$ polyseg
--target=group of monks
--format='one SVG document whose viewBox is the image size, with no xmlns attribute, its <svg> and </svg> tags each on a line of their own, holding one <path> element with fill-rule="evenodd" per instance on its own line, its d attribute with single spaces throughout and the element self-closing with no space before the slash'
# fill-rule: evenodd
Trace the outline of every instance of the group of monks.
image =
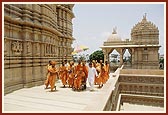
<svg viewBox="0 0 168 115">
<path fill-rule="evenodd" d="M 99 85 L 99 87 L 100 87 L 104 86 L 102 85 L 106 83 L 109 78 L 110 69 L 109 65 L 107 61 L 105 61 L 105 65 L 102 61 L 101 59 L 99 64 L 98 62 L 93 60 L 93 67 L 95 67 L 98 74 L 98 77 L 95 77 L 95 85 Z"/>
<path fill-rule="evenodd" d="M 59 79 L 60 78 L 64 88 L 67 85 L 74 90 L 80 91 L 81 90 L 86 89 L 86 83 L 88 76 L 88 66 L 86 65 L 86 61 L 82 61 L 80 60 L 79 59 L 78 64 L 74 64 L 74 62 L 72 61 L 68 63 L 67 62 L 67 61 L 62 62 L 61 66 L 57 68 L 55 67 L 56 63 L 55 61 L 49 61 L 49 63 L 47 66 L 47 78 L 45 82 L 46 89 L 50 84 L 51 88 L 51 91 L 54 91 L 54 88 L 56 91 L 55 81 Z M 106 60 L 105 65 L 101 59 L 99 63 L 97 61 L 93 60 L 92 63 L 93 67 L 95 67 L 98 74 L 97 75 L 99 76 L 95 76 L 95 85 L 99 85 L 99 87 L 101 87 L 106 83 L 109 78 L 109 65 L 107 61 Z"/>
</svg>

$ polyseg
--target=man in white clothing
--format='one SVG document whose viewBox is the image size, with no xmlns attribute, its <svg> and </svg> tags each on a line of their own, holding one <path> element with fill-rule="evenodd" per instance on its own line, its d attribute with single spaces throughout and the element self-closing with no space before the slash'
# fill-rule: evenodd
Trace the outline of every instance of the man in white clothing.
<svg viewBox="0 0 168 115">
<path fill-rule="evenodd" d="M 98 75 L 96 70 L 93 66 L 92 68 L 92 63 L 90 61 L 88 71 L 88 80 L 90 87 L 90 91 L 91 91 L 95 90 L 93 89 L 94 87 L 94 83 L 95 77 L 99 76 Z"/>
</svg>

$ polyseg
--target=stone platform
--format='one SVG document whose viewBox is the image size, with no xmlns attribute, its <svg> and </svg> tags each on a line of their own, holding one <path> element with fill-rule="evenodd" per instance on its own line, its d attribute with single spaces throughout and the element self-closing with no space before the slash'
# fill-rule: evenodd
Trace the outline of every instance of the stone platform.
<svg viewBox="0 0 168 115">
<path fill-rule="evenodd" d="M 90 92 L 88 82 L 87 85 L 87 89 L 84 91 L 73 91 L 72 88 L 68 88 L 68 86 L 65 88 L 62 87 L 61 81 L 57 81 L 56 85 L 58 89 L 54 92 L 50 92 L 50 89 L 44 89 L 44 85 L 30 88 L 26 88 L 18 90 L 4 96 L 4 105 L 2 109 L 5 113 L 8 112 L 22 112 L 26 113 L 43 112 L 69 112 L 92 111 L 103 110 L 104 105 L 102 105 L 102 103 L 106 104 L 106 100 L 107 88 L 109 85 L 113 85 L 115 84 L 111 82 L 113 82 L 118 78 L 116 77 L 110 77 L 110 78 L 107 82 L 102 88 L 98 88 L 98 85 L 95 85 L 95 90 Z M 112 74 L 109 75 L 112 76 Z"/>
</svg>

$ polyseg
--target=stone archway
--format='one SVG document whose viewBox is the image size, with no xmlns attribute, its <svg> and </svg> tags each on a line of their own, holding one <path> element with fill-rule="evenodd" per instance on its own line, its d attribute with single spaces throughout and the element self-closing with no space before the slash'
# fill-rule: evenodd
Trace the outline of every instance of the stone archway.
<svg viewBox="0 0 168 115">
<path fill-rule="evenodd" d="M 131 52 L 132 52 L 130 48 L 125 48 L 123 54 L 123 62 L 125 67 L 126 65 L 126 68 L 131 68 L 132 66 L 132 56 Z"/>
<path fill-rule="evenodd" d="M 125 52 L 126 48 L 124 47 L 115 47 L 109 48 L 111 47 L 107 48 L 103 48 L 104 57 L 104 61 L 109 61 L 109 54 L 113 52 L 113 50 L 116 50 L 120 55 L 120 65 L 124 64 L 123 63 L 123 55 Z"/>
<path fill-rule="evenodd" d="M 119 56 L 120 58 L 120 54 L 116 51 L 118 50 L 114 49 L 109 53 L 109 62 L 113 64 L 118 65 L 120 61 Z"/>
</svg>

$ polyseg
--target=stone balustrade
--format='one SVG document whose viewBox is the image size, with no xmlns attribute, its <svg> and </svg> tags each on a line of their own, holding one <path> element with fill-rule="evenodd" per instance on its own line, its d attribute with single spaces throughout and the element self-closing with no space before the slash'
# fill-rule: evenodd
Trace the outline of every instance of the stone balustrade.
<svg viewBox="0 0 168 115">
<path fill-rule="evenodd" d="M 102 99 L 93 104 L 97 105 L 97 106 L 90 108 L 89 107 L 89 111 L 93 110 L 104 111 L 119 111 L 122 103 L 125 102 L 140 104 L 156 106 L 164 107 L 164 72 L 161 70 L 135 70 L 134 68 L 134 72 L 132 69 L 121 69 L 124 67 L 122 66 L 122 67 L 117 69 L 114 74 L 110 74 L 114 79 L 113 78 L 113 82 L 111 78 L 104 86 L 103 89 L 104 90 L 106 91 L 98 98 Z M 87 111 L 88 109 L 88 108 L 86 109 Z M 97 107 L 98 105 L 98 109 Z"/>
</svg>

